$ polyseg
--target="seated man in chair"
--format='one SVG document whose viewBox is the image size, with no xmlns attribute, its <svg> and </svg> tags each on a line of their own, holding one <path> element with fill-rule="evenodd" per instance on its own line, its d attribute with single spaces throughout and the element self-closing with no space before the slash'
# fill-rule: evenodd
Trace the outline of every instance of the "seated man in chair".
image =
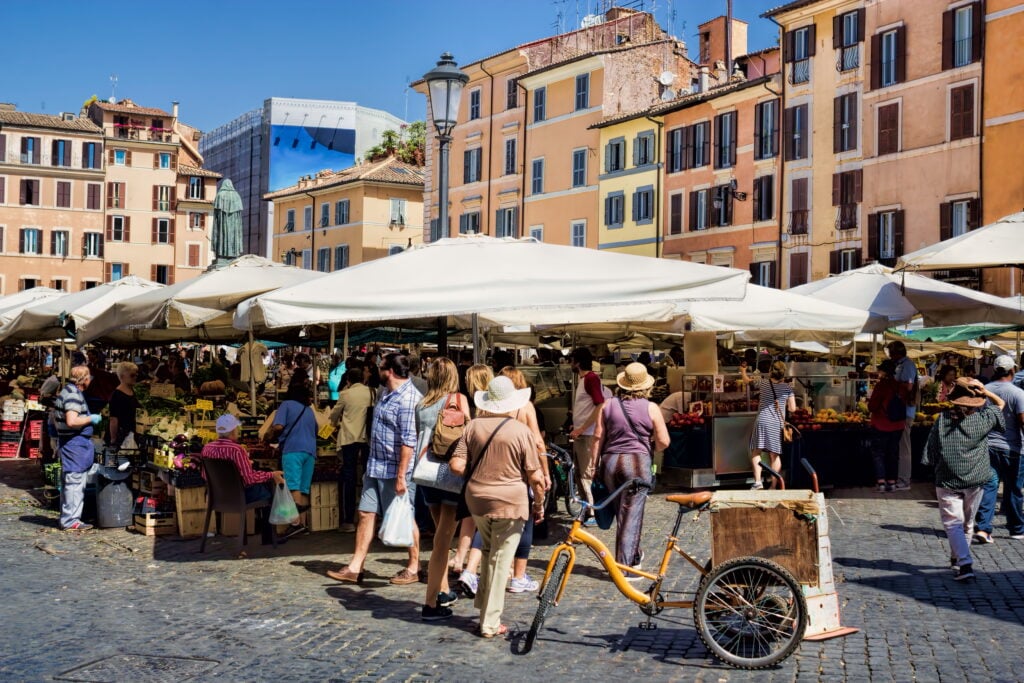
<svg viewBox="0 0 1024 683">
<path fill-rule="evenodd" d="M 247 450 L 237 442 L 239 428 L 241 424 L 237 418 L 230 414 L 225 414 L 217 419 L 215 428 L 218 438 L 204 446 L 201 452 L 201 458 L 229 460 L 236 465 L 244 486 L 246 504 L 262 500 L 271 500 L 273 495 L 273 485 L 283 484 L 285 480 L 282 471 L 253 471 Z"/>
</svg>

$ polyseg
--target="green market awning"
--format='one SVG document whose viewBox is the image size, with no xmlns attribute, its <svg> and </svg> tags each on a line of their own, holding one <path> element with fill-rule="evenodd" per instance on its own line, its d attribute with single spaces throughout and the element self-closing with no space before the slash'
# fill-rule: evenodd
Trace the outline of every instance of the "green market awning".
<svg viewBox="0 0 1024 683">
<path fill-rule="evenodd" d="M 895 328 L 889 328 L 888 333 L 904 338 L 922 342 L 929 341 L 937 343 L 946 342 L 963 341 L 985 337 L 990 337 L 1007 332 L 1024 330 L 1024 325 L 967 324 L 967 325 L 925 328 L 913 330 L 902 330 Z"/>
</svg>

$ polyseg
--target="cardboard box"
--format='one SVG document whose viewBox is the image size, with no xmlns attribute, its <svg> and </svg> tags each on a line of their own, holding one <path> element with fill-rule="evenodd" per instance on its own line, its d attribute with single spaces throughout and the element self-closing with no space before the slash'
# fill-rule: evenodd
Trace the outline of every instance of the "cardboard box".
<svg viewBox="0 0 1024 683">
<path fill-rule="evenodd" d="M 174 535 L 177 531 L 177 526 L 174 514 L 168 512 L 164 513 L 149 513 L 137 514 L 133 516 L 134 530 L 147 536 L 157 536 Z"/>
</svg>

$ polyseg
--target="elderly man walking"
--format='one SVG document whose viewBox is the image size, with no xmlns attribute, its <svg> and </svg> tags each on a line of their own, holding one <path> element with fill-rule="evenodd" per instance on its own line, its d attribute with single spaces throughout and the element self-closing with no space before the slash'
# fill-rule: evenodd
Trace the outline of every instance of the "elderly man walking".
<svg viewBox="0 0 1024 683">
<path fill-rule="evenodd" d="M 1024 541 L 1024 512 L 1022 512 L 1024 475 L 1021 465 L 1022 434 L 1021 427 L 1024 422 L 1024 391 L 1013 384 L 1015 365 L 1013 358 L 1007 354 L 996 358 L 994 364 L 993 381 L 987 385 L 986 389 L 1004 400 L 1003 414 L 1005 427 L 1002 431 L 993 431 L 988 436 L 988 452 L 992 469 L 991 479 L 984 485 L 976 520 L 975 543 L 993 543 L 992 531 L 999 485 L 1001 480 L 1004 490 L 1001 509 L 1006 518 L 1007 528 L 1011 539 Z"/>
</svg>

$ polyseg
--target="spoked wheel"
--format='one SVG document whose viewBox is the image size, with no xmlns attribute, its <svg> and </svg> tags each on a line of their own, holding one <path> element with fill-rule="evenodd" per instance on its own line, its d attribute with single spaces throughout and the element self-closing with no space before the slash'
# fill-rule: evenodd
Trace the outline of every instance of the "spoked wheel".
<svg viewBox="0 0 1024 683">
<path fill-rule="evenodd" d="M 724 662 L 738 668 L 755 669 L 770 667 L 788 658 L 798 646 L 803 637 L 807 620 L 807 606 L 798 583 L 787 570 L 775 563 L 761 558 L 745 557 L 727 561 L 718 566 L 700 583 L 694 605 L 694 620 L 701 639 L 712 654 Z"/>
<path fill-rule="evenodd" d="M 566 573 L 569 561 L 568 553 L 563 552 L 557 558 L 549 578 L 541 590 L 539 597 L 539 604 L 532 623 L 526 637 L 522 653 L 525 654 L 531 651 L 537 634 L 542 627 L 548 613 L 553 605 Z"/>
</svg>

